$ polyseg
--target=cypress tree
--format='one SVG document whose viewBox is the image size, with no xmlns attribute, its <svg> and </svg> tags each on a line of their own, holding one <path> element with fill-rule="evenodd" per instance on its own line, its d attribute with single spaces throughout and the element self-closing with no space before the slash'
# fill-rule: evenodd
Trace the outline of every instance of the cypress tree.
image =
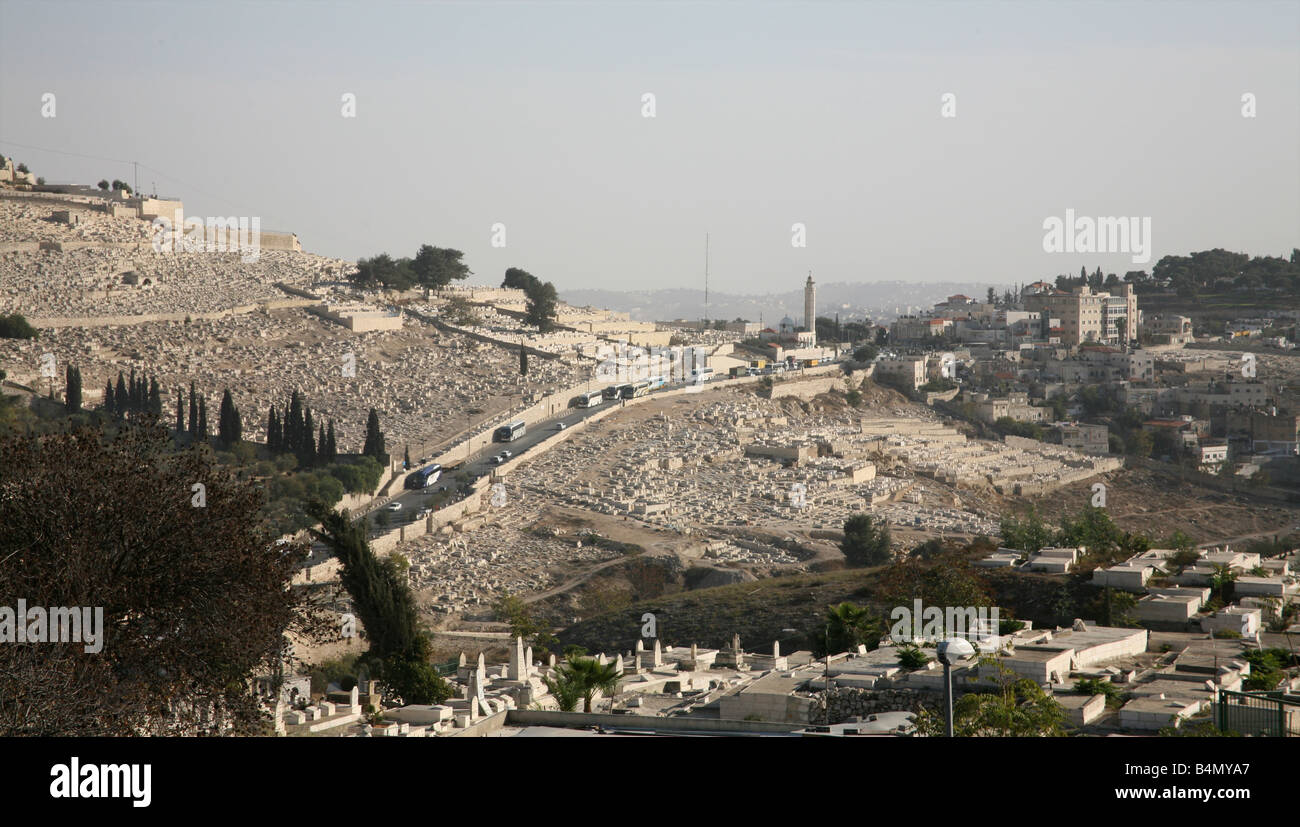
<svg viewBox="0 0 1300 827">
<path fill-rule="evenodd" d="M 198 399 L 199 403 L 198 434 L 198 438 L 202 441 L 206 442 L 209 437 L 209 432 L 207 415 L 206 410 L 206 396 L 200 395 Z"/>
<path fill-rule="evenodd" d="M 114 415 L 116 411 L 113 385 L 110 378 L 106 385 L 102 407 L 104 411 L 110 415 Z"/>
<path fill-rule="evenodd" d="M 150 382 L 148 396 L 148 410 L 154 416 L 160 419 L 162 415 L 162 405 L 159 385 L 155 377 Z"/>
<path fill-rule="evenodd" d="M 176 415 L 175 422 L 175 430 L 178 435 L 185 431 L 184 408 L 183 392 L 181 388 L 177 387 Z"/>
<path fill-rule="evenodd" d="M 82 403 L 82 392 L 80 376 L 77 368 L 70 364 L 65 367 L 65 411 L 70 414 L 79 413 Z"/>
<path fill-rule="evenodd" d="M 404 447 L 404 456 L 403 465 L 404 469 L 410 469 L 411 465 L 411 462 L 409 450 L 409 444 Z"/>
<path fill-rule="evenodd" d="M 317 451 L 313 420 L 310 409 L 307 407 L 302 429 L 302 439 L 298 453 L 301 465 L 308 466 L 314 465 Z"/>
<path fill-rule="evenodd" d="M 283 438 L 281 426 L 277 411 L 273 403 L 268 416 L 267 433 L 267 446 L 269 451 L 274 454 L 281 452 L 283 447 Z"/>
<path fill-rule="evenodd" d="M 369 412 L 366 437 L 362 455 L 374 457 L 383 465 L 387 463 L 387 455 L 385 449 L 385 439 L 383 434 L 380 430 L 378 413 L 376 409 L 372 407 Z"/>
<path fill-rule="evenodd" d="M 232 417 L 233 401 L 229 390 L 227 387 L 223 392 L 219 410 L 218 425 L 218 440 L 225 445 L 232 445 Z"/>
<path fill-rule="evenodd" d="M 193 380 L 190 386 L 189 405 L 188 432 L 193 439 L 197 439 L 198 433 L 199 411 L 196 390 Z"/>
<path fill-rule="evenodd" d="M 288 411 L 284 424 L 284 449 L 288 452 L 299 454 L 303 440 L 302 437 L 304 424 L 301 399 L 296 388 L 292 393 Z"/>
<path fill-rule="evenodd" d="M 520 371 L 521 375 L 526 377 L 528 373 L 528 358 L 527 351 L 521 343 L 520 350 Z"/>
<path fill-rule="evenodd" d="M 327 437 L 327 461 L 333 464 L 337 459 L 337 450 L 334 423 L 332 419 L 328 422 Z"/>
<path fill-rule="evenodd" d="M 232 403 L 231 410 L 231 445 L 242 441 L 242 418 L 237 408 Z"/>
<path fill-rule="evenodd" d="M 317 442 L 317 452 L 316 456 L 319 464 L 323 465 L 329 463 L 327 438 L 325 424 L 322 422 L 319 426 L 319 436 Z"/>
<path fill-rule="evenodd" d="M 117 415 L 121 418 L 125 416 L 129 410 L 129 398 L 123 373 L 119 371 L 115 394 L 115 408 Z"/>
</svg>

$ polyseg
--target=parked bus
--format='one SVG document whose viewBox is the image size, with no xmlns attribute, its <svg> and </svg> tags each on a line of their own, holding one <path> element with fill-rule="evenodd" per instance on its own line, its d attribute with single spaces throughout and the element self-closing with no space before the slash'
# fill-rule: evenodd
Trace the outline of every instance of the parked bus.
<svg viewBox="0 0 1300 827">
<path fill-rule="evenodd" d="M 648 381 L 649 383 L 649 390 L 652 391 L 665 387 L 667 384 L 667 380 L 661 375 L 658 376 L 650 377 Z"/>
<path fill-rule="evenodd" d="M 422 489 L 430 487 L 438 481 L 441 475 L 442 469 L 441 465 L 434 463 L 418 470 L 408 475 L 405 480 L 405 488 L 410 489 Z"/>
<path fill-rule="evenodd" d="M 520 420 L 499 427 L 494 434 L 494 441 L 501 442 L 511 442 L 525 434 L 526 426 L 524 421 Z"/>
<path fill-rule="evenodd" d="M 714 371 L 710 368 L 699 368 L 692 370 L 691 381 L 696 384 L 711 381 L 714 377 Z"/>
<path fill-rule="evenodd" d="M 577 406 L 581 408 L 588 408 L 596 406 L 602 403 L 605 397 L 603 391 L 596 391 L 579 395 L 578 399 Z"/>
<path fill-rule="evenodd" d="M 627 399 L 643 397 L 649 393 L 650 389 L 650 382 L 647 380 L 643 380 L 629 385 L 622 386 L 622 398 Z"/>
<path fill-rule="evenodd" d="M 610 385 L 603 389 L 602 393 L 603 399 L 610 400 L 618 399 L 621 394 L 621 385 Z"/>
</svg>

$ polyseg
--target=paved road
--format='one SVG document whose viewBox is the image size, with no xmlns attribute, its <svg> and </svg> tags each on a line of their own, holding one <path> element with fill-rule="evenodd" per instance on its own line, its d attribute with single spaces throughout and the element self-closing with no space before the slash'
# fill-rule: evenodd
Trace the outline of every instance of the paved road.
<svg viewBox="0 0 1300 827">
<path fill-rule="evenodd" d="M 401 508 L 394 512 L 389 512 L 390 527 L 415 521 L 415 515 L 422 506 L 431 505 L 431 493 L 443 488 L 458 492 L 465 489 L 480 477 L 489 475 L 496 466 L 491 459 L 504 450 L 510 450 L 512 457 L 519 457 L 559 432 L 558 424 L 563 422 L 566 428 L 613 406 L 622 406 L 622 400 L 606 400 L 592 408 L 569 407 L 557 412 L 556 416 L 531 426 L 524 435 L 510 443 L 492 443 L 469 457 L 467 461 L 445 468 L 439 481 L 424 491 L 402 491 L 392 500 L 401 504 Z M 715 377 L 712 381 L 701 386 L 701 390 L 724 388 L 728 386 L 728 377 Z M 652 396 L 687 386 L 690 383 L 678 382 L 652 392 Z M 463 486 L 453 478 L 458 471 L 464 471 L 469 477 Z M 375 515 L 392 503 L 372 512 L 366 518 L 373 528 Z M 404 483 L 404 477 L 393 484 L 398 487 Z M 592 391 L 604 387 L 592 383 Z M 798 377 L 798 373 L 794 372 L 786 375 Z"/>
<path fill-rule="evenodd" d="M 522 455 L 559 432 L 558 423 L 563 423 L 566 428 L 611 407 L 622 405 L 622 400 L 606 400 L 592 408 L 569 407 L 556 412 L 556 416 L 529 427 L 524 435 L 509 443 L 492 443 L 469 457 L 467 461 L 447 467 L 438 482 L 425 491 L 402 491 L 392 501 L 401 503 L 401 508 L 390 516 L 391 526 L 412 522 L 417 511 L 431 499 L 430 493 L 445 487 L 454 491 L 466 488 L 479 478 L 490 474 L 497 466 L 490 460 L 504 450 L 509 450 L 514 458 Z M 651 396 L 683 387 L 686 383 L 675 383 L 653 392 Z M 461 470 L 469 476 L 463 487 L 453 478 Z M 373 527 L 374 516 L 383 509 L 378 509 L 366 517 Z M 725 386 L 723 380 L 715 379 L 711 386 Z M 395 486 L 404 483 L 404 479 L 394 483 Z M 600 389 L 593 384 L 593 390 Z"/>
</svg>

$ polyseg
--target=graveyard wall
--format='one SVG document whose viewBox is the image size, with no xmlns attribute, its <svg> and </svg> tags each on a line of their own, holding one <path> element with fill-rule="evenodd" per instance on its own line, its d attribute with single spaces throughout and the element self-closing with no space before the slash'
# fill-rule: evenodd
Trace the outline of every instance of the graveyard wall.
<svg viewBox="0 0 1300 827">
<path fill-rule="evenodd" d="M 272 231 L 261 231 L 258 240 L 261 249 L 297 252 L 302 252 L 302 248 L 298 238 L 295 233 Z"/>
<path fill-rule="evenodd" d="M 269 301 L 237 306 L 218 311 L 206 312 L 188 312 L 88 317 L 35 317 L 28 320 L 33 327 L 44 328 L 125 326 L 161 322 L 182 322 L 187 318 L 194 320 L 210 320 L 262 310 L 273 310 L 294 307 L 307 307 L 319 301 L 304 299 L 274 299 Z"/>
<path fill-rule="evenodd" d="M 858 371 L 847 375 L 840 371 L 841 375 L 815 379 L 803 379 L 796 381 L 788 381 L 774 384 L 772 390 L 772 399 L 792 396 L 804 400 L 809 400 L 818 395 L 836 390 L 845 391 L 844 379 L 848 378 L 854 381 L 861 381 L 864 372 Z M 812 368 L 811 370 L 819 370 L 822 368 Z M 839 369 L 838 365 L 832 367 Z"/>
<path fill-rule="evenodd" d="M 508 717 L 512 710 L 505 710 L 480 719 L 467 729 L 458 729 L 449 731 L 445 737 L 484 737 L 498 732 L 508 724 Z"/>
<path fill-rule="evenodd" d="M 735 720 L 705 719 L 694 719 L 687 717 L 657 717 L 600 713 L 585 713 L 518 709 L 506 710 L 506 723 L 511 726 L 545 726 L 569 728 L 583 728 L 593 726 L 626 729 L 648 729 L 673 732 L 723 732 L 788 733 L 802 728 L 805 724 Z"/>
</svg>

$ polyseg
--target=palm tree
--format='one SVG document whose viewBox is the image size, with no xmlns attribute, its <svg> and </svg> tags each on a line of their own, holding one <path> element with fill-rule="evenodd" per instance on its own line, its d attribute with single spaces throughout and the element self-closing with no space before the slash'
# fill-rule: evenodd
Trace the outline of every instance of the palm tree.
<svg viewBox="0 0 1300 827">
<path fill-rule="evenodd" d="M 621 677 L 612 664 L 601 664 L 596 658 L 576 658 L 557 667 L 555 676 L 544 679 L 546 685 L 559 702 L 562 710 L 571 712 L 577 704 L 577 699 L 581 698 L 584 703 L 584 712 L 591 712 L 596 691 L 608 696 L 615 694 Z"/>
<path fill-rule="evenodd" d="M 823 642 L 828 653 L 854 649 L 862 643 L 872 648 L 879 643 L 882 631 L 879 619 L 869 609 L 846 602 L 827 607 L 825 637 Z"/>
<path fill-rule="evenodd" d="M 1232 571 L 1228 565 L 1214 565 L 1214 572 L 1210 579 L 1210 584 L 1213 591 L 1217 592 L 1220 601 L 1226 602 L 1225 594 L 1227 585 L 1233 582 L 1237 579 L 1237 573 Z"/>
</svg>

